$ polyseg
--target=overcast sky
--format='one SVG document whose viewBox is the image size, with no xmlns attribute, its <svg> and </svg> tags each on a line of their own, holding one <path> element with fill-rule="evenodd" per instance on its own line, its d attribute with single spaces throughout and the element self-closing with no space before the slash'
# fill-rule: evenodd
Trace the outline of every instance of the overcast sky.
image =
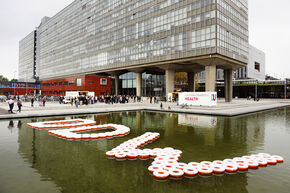
<svg viewBox="0 0 290 193">
<path fill-rule="evenodd" d="M 290 0 L 249 0 L 249 20 L 250 44 L 265 52 L 266 54 L 266 73 L 278 77 L 290 77 L 290 59 L 286 56 L 290 55 Z M 0 74 L 10 79 L 14 77 L 18 79 L 18 49 L 19 41 L 35 29 L 40 23 L 41 18 L 44 16 L 52 16 L 54 15 L 72 2 L 74 0 L 0 0 L 0 68 L 1 66 Z"/>
</svg>

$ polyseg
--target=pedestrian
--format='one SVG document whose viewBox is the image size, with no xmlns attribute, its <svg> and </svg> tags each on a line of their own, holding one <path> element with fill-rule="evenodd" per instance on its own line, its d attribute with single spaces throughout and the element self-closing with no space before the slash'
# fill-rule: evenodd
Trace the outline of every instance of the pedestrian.
<svg viewBox="0 0 290 193">
<path fill-rule="evenodd" d="M 34 97 L 32 97 L 31 100 L 31 107 L 35 106 L 33 105 L 34 101 Z"/>
<path fill-rule="evenodd" d="M 8 112 L 13 113 L 14 102 L 11 97 L 8 102 L 9 106 L 9 108 Z"/>
<path fill-rule="evenodd" d="M 72 96 L 71 98 L 70 96 L 70 103 L 72 107 L 74 102 L 74 101 Z"/>
<path fill-rule="evenodd" d="M 78 97 L 76 97 L 75 100 L 75 105 L 77 109 L 80 103 Z"/>
<path fill-rule="evenodd" d="M 163 105 L 161 101 L 160 108 L 163 109 Z"/>
<path fill-rule="evenodd" d="M 46 96 L 45 95 L 42 99 L 43 105 L 44 108 L 45 106 L 46 100 Z"/>
<path fill-rule="evenodd" d="M 19 98 L 17 102 L 18 110 L 17 110 L 20 114 L 21 111 L 22 103 L 20 99 Z"/>
</svg>

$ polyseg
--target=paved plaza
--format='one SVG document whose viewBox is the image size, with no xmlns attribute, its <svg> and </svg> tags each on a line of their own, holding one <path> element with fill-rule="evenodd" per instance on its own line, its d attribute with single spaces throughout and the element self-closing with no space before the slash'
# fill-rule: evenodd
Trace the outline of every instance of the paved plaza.
<svg viewBox="0 0 290 193">
<path fill-rule="evenodd" d="M 219 99 L 217 106 L 212 107 L 200 106 L 186 106 L 176 105 L 178 103 L 162 102 L 162 110 L 160 101 L 158 104 L 151 103 L 147 100 L 143 100 L 143 102 L 137 102 L 135 103 L 131 102 L 124 104 L 112 104 L 98 103 L 86 105 L 81 105 L 77 108 L 68 104 L 60 104 L 57 102 L 47 102 L 45 107 L 40 106 L 38 102 L 34 102 L 34 107 L 31 107 L 30 102 L 23 102 L 22 110 L 21 113 L 17 112 L 17 106 L 14 106 L 14 114 L 8 113 L 8 103 L 0 103 L 0 119 L 23 118 L 34 117 L 57 116 L 66 115 L 87 114 L 102 113 L 124 111 L 129 111 L 144 110 L 153 111 L 176 112 L 184 113 L 203 114 L 208 115 L 229 116 L 233 116 L 255 112 L 267 110 L 281 107 L 290 106 L 290 100 L 268 99 L 264 99 L 257 102 L 257 101 L 241 99 L 236 99 L 229 103 L 224 102 L 224 99 Z"/>
</svg>

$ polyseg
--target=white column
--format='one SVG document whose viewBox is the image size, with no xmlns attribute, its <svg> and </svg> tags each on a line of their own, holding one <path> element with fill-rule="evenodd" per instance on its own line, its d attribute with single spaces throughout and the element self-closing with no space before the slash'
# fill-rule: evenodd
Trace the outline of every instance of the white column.
<svg viewBox="0 0 290 193">
<path fill-rule="evenodd" d="M 143 96 L 142 95 L 142 73 L 141 72 L 137 72 L 136 75 L 136 95 L 139 97 Z"/>
<path fill-rule="evenodd" d="M 209 65 L 211 66 L 206 66 L 205 69 L 206 80 L 205 84 L 206 92 L 213 92 L 215 91 L 216 79 L 216 65 Z"/>
</svg>

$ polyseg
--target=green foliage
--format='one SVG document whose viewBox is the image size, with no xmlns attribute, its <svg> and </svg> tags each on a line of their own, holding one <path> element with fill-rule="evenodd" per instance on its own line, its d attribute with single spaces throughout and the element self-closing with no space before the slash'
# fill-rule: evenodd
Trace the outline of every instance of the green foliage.
<svg viewBox="0 0 290 193">
<path fill-rule="evenodd" d="M 8 78 L 7 78 L 2 75 L 0 75 L 0 81 L 4 82 L 8 82 L 9 81 Z"/>
<path fill-rule="evenodd" d="M 11 79 L 11 82 L 18 82 L 18 79 Z"/>
</svg>

